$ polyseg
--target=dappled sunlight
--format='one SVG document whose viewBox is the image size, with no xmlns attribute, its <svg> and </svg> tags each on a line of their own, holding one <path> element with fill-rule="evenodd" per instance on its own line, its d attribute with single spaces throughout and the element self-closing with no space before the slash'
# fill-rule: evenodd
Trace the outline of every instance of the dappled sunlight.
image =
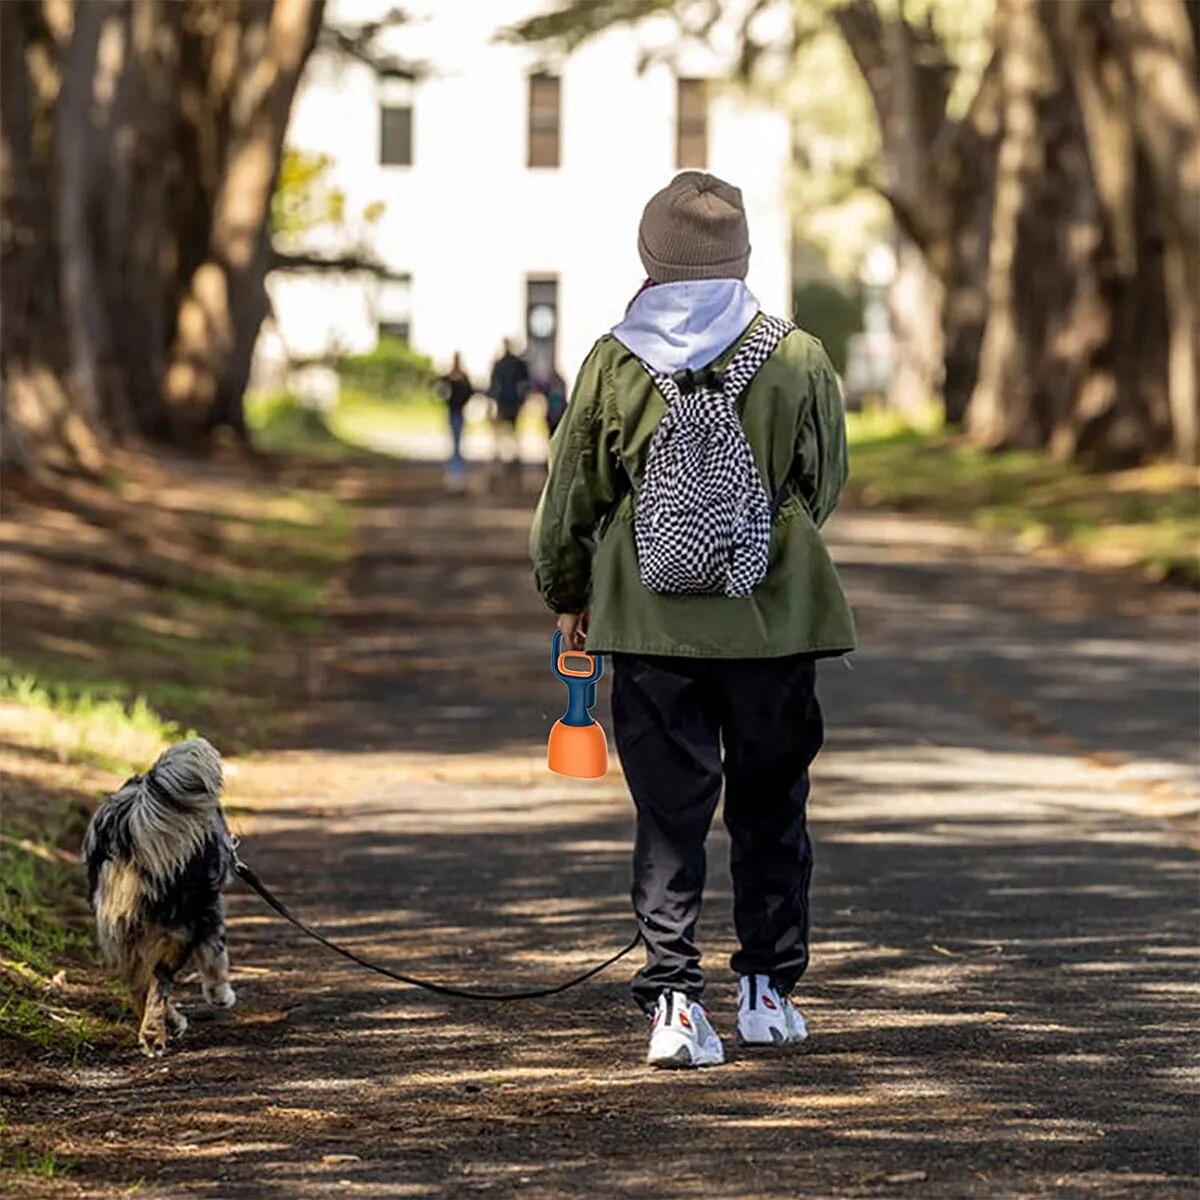
<svg viewBox="0 0 1200 1200">
<path fill-rule="evenodd" d="M 642 1065 L 647 1027 L 627 996 L 638 953 L 574 993 L 546 1002 L 491 1006 L 430 996 L 370 975 L 311 943 L 238 886 L 229 893 L 235 1010 L 213 1014 L 183 985 L 191 1029 L 181 1052 L 150 1066 L 123 1048 L 72 1099 L 72 1127 L 54 1143 L 90 1179 L 139 1177 L 153 1178 L 166 1160 L 180 1189 L 200 1187 L 220 1165 L 262 1200 L 338 1192 L 384 1197 L 520 1192 L 548 1199 L 573 1192 L 583 1171 L 594 1195 L 645 1194 L 645 1170 L 625 1153 L 633 1145 L 686 1154 L 687 1170 L 655 1175 L 659 1200 L 685 1200 L 734 1167 L 750 1196 L 794 1196 L 808 1155 L 849 1193 L 947 1196 L 943 1175 L 998 1197 L 1068 1185 L 1108 1195 L 1131 1179 L 1179 1178 L 1191 1172 L 1190 1077 L 1177 1069 L 1196 1005 L 1195 858 L 1177 836 L 1194 807 L 1191 748 L 1182 746 L 1191 670 L 1181 619 L 1167 612 L 1146 623 L 1143 658 L 1134 626 L 1096 614 L 1085 585 L 1016 559 L 980 560 L 974 537 L 840 518 L 835 540 L 865 638 L 851 671 L 832 661 L 821 668 L 829 741 L 816 765 L 810 812 L 816 847 L 811 968 L 796 995 L 813 1032 L 802 1054 L 750 1053 L 729 1042 L 726 1068 L 693 1074 L 656 1073 Z M 288 726 L 281 750 L 229 760 L 228 804 L 243 856 L 302 918 L 381 964 L 445 983 L 505 991 L 566 979 L 616 951 L 631 936 L 629 850 L 634 818 L 615 757 L 608 778 L 588 783 L 548 774 L 544 739 L 564 700 L 548 668 L 549 621 L 527 589 L 522 539 L 531 497 L 443 502 L 433 473 L 410 467 L 401 507 L 380 508 L 367 489 L 362 551 L 336 595 L 310 720 Z M 736 1010 L 727 960 L 733 946 L 726 836 L 716 823 L 701 930 L 713 1021 L 728 1035 Z M 135 1138 L 88 1096 L 96 1091 L 156 1116 Z M 30 1128 L 52 1127 L 62 1094 L 48 1087 L 28 1093 Z M 185 635 L 194 610 L 149 608 L 147 632 Z M 597 715 L 608 723 L 606 680 Z"/>
</svg>

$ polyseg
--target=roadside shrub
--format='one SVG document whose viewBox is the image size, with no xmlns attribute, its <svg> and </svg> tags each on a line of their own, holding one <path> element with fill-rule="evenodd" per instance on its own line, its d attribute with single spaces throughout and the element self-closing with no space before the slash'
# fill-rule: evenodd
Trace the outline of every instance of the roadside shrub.
<svg viewBox="0 0 1200 1200">
<path fill-rule="evenodd" d="M 399 398 L 407 394 L 429 389 L 437 377 L 431 360 L 410 347 L 406 341 L 383 335 L 374 350 L 366 354 L 342 356 L 336 365 L 344 385 L 385 398 Z"/>
<path fill-rule="evenodd" d="M 283 391 L 278 393 L 255 394 L 246 398 L 246 417 L 254 445 L 262 450 L 277 451 L 312 449 L 332 444 L 334 440 L 321 413 L 303 404 L 291 393 Z"/>
</svg>

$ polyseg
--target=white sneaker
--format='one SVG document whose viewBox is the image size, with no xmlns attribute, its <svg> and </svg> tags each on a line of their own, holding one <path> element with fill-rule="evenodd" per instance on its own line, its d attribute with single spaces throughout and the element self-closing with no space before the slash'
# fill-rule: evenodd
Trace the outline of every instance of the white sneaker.
<svg viewBox="0 0 1200 1200">
<path fill-rule="evenodd" d="M 724 1063 L 724 1050 L 720 1038 L 712 1026 L 702 1005 L 692 1001 L 681 991 L 665 991 L 659 996 L 653 1016 L 653 1027 L 647 1059 L 648 1064 L 659 1068 L 683 1069 L 718 1065 Z"/>
<path fill-rule="evenodd" d="M 777 992 L 766 975 L 744 975 L 739 978 L 738 1038 L 742 1045 L 777 1045 L 796 1044 L 806 1040 L 808 1033 L 804 1017 L 788 999 Z"/>
</svg>

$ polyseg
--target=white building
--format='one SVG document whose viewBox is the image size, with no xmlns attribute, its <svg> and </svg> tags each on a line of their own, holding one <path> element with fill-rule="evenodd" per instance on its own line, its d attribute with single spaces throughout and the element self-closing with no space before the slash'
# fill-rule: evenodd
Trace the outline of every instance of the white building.
<svg viewBox="0 0 1200 1200">
<path fill-rule="evenodd" d="M 768 311 L 790 313 L 790 224 L 785 200 L 790 149 L 787 118 L 724 83 L 732 60 L 734 31 L 719 26 L 712 39 L 726 51 L 682 45 L 678 27 L 669 16 L 592 38 L 568 57 L 497 39 L 499 30 L 555 6 L 555 0 L 417 0 L 403 5 L 410 20 L 379 35 L 378 47 L 425 68 L 416 83 L 388 77 L 340 52 L 318 49 L 307 71 L 293 113 L 287 144 L 331 157 L 330 181 L 345 193 L 348 213 L 379 201 L 383 210 L 368 232 L 372 253 L 403 279 L 384 283 L 368 275 L 276 274 L 270 281 L 279 337 L 292 357 L 370 350 L 382 330 L 400 334 L 441 365 L 460 349 L 472 374 L 483 379 L 505 336 L 528 347 L 533 360 L 553 355 L 569 379 L 595 339 L 616 322 L 644 276 L 635 246 L 642 205 L 682 167 L 702 167 L 742 187 L 753 245 L 748 282 Z M 347 28 L 385 17 L 394 0 L 331 0 L 327 23 Z M 787 3 L 763 15 L 777 24 L 788 19 Z"/>
</svg>

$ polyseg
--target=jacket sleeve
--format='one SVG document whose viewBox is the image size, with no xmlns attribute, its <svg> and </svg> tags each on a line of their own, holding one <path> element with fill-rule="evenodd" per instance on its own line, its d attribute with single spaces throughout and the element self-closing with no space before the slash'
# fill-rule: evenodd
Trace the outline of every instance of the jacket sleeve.
<svg viewBox="0 0 1200 1200">
<path fill-rule="evenodd" d="M 822 526 L 835 509 L 841 497 L 849 472 L 845 417 L 840 383 L 823 347 L 814 339 L 809 358 L 809 392 L 797 439 L 795 474 L 812 518 L 818 527 Z"/>
<path fill-rule="evenodd" d="M 580 612 L 588 606 L 595 529 L 614 503 L 616 488 L 616 465 L 605 443 L 604 422 L 606 375 L 601 363 L 602 352 L 597 346 L 586 359 L 575 382 L 572 398 L 550 444 L 549 474 L 534 519 L 529 543 L 536 585 L 547 605 L 556 612 Z"/>
</svg>

